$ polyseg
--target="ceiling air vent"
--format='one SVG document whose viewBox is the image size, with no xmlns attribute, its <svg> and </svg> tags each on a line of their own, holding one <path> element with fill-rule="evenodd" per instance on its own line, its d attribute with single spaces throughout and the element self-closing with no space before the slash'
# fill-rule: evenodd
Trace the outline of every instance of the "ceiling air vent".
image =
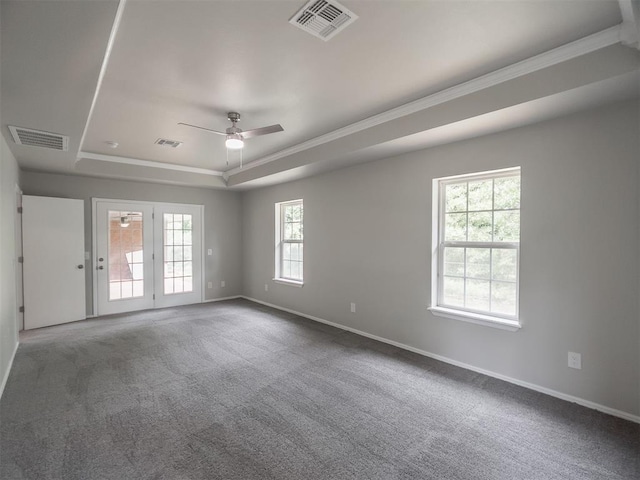
<svg viewBox="0 0 640 480">
<path fill-rule="evenodd" d="M 311 0 L 289 20 L 289 23 L 317 37 L 327 41 L 341 31 L 359 17 L 342 5 L 335 1 L 319 0 Z"/>
<path fill-rule="evenodd" d="M 183 142 L 182 142 L 160 138 L 156 140 L 155 144 L 156 144 L 173 148 L 177 148 L 183 144 Z"/>
<path fill-rule="evenodd" d="M 8 126 L 15 143 L 20 145 L 41 147 L 63 151 L 68 151 L 69 137 L 64 135 L 20 127 Z"/>
</svg>

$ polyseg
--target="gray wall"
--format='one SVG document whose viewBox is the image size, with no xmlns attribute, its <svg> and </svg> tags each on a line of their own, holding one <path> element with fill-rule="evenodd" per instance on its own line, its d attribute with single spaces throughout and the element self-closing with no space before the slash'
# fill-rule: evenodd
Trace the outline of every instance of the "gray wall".
<svg viewBox="0 0 640 480">
<path fill-rule="evenodd" d="M 203 204 L 205 211 L 205 239 L 204 250 L 213 249 L 213 256 L 205 256 L 205 300 L 238 295 L 242 293 L 241 254 L 241 202 L 239 193 L 227 191 L 105 179 L 30 172 L 22 172 L 22 187 L 25 195 L 50 196 L 81 199 L 85 200 L 85 251 L 92 251 L 91 198 L 101 198 L 178 203 Z M 92 314 L 92 270 L 88 268 L 86 281 L 87 293 L 87 313 Z M 220 287 L 221 279 L 226 281 L 225 289 Z M 206 287 L 208 281 L 213 283 L 212 290 Z"/>
<path fill-rule="evenodd" d="M 3 137 L 0 134 L 0 223 L 1 227 L 0 232 L 0 385 L 8 373 L 8 369 L 15 349 L 18 342 L 18 323 L 16 293 L 16 264 L 18 255 L 16 241 L 16 213 L 17 203 L 16 186 L 20 182 L 18 166 Z"/>
<path fill-rule="evenodd" d="M 461 362 L 636 415 L 640 413 L 639 381 L 640 377 L 638 288 L 639 246 L 639 183 L 638 104 L 615 105 L 513 130 L 328 173 L 311 178 L 245 193 L 243 199 L 244 293 L 250 297 L 354 328 Z M 522 166 L 521 306 L 522 330 L 511 332 L 434 316 L 426 309 L 430 302 L 431 188 L 432 178 L 516 166 Z M 303 197 L 305 209 L 305 284 L 302 289 L 274 283 L 274 203 Z M 580 371 L 567 368 L 567 351 L 581 352 L 584 367 Z M 350 302 L 356 302 L 358 313 L 349 313 Z"/>
</svg>

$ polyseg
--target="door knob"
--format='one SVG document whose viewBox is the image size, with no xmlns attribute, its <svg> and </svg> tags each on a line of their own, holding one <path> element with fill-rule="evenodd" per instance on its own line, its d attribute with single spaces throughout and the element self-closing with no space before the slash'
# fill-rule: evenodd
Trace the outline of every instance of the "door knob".
<svg viewBox="0 0 640 480">
<path fill-rule="evenodd" d="M 101 262 L 104 260 L 101 256 L 98 260 Z"/>
<path fill-rule="evenodd" d="M 84 267 L 84 265 L 80 264 L 76 267 L 79 269 L 83 269 Z"/>
<path fill-rule="evenodd" d="M 104 268 L 102 265 L 97 267 L 99 270 L 103 270 Z"/>
</svg>

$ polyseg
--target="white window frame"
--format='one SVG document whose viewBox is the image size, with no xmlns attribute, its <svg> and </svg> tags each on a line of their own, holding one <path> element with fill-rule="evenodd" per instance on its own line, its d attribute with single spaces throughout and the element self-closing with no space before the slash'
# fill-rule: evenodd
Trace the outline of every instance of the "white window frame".
<svg viewBox="0 0 640 480">
<path fill-rule="evenodd" d="M 445 185 L 477 180 L 492 179 L 521 174 L 520 166 L 511 168 L 433 179 L 432 216 L 432 268 L 431 291 L 431 305 L 429 309 L 433 315 L 513 331 L 521 329 L 521 320 L 519 314 L 520 256 L 520 241 L 514 242 L 444 241 L 445 203 Z M 516 294 L 516 315 L 503 315 L 490 312 L 479 311 L 456 306 L 446 306 L 443 301 L 443 255 L 445 247 L 488 248 L 494 248 L 515 249 L 517 253 Z"/>
<path fill-rule="evenodd" d="M 300 204 L 303 208 L 302 213 L 301 223 L 304 229 L 304 206 L 303 199 L 297 199 L 283 202 L 279 202 L 275 204 L 275 275 L 273 280 L 278 283 L 299 287 L 304 286 L 304 257 L 301 261 L 302 267 L 302 276 L 298 279 L 283 276 L 283 252 L 285 244 L 294 244 L 304 245 L 304 231 L 300 240 L 284 240 L 284 209 L 289 206 Z"/>
</svg>

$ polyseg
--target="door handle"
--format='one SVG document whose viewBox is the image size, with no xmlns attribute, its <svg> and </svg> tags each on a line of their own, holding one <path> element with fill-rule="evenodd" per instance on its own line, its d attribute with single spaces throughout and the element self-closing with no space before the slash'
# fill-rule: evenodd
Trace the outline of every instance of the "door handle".
<svg viewBox="0 0 640 480">
<path fill-rule="evenodd" d="M 84 267 L 84 265 L 80 264 L 76 267 L 79 269 L 83 269 Z"/>
<path fill-rule="evenodd" d="M 98 266 L 97 269 L 102 270 L 104 269 L 104 266 L 100 265 L 102 266 Z"/>
</svg>

